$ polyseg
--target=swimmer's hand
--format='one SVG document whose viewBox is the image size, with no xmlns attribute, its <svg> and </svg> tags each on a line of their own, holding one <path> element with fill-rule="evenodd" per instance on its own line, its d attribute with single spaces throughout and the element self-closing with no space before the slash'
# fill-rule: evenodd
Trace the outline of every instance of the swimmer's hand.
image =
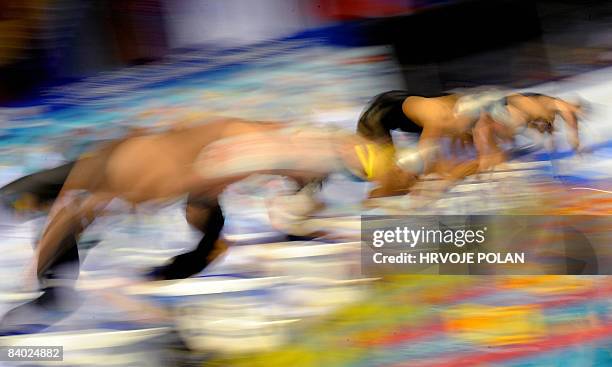
<svg viewBox="0 0 612 367">
<path fill-rule="evenodd" d="M 443 190 L 449 185 L 446 183 L 447 179 L 441 176 L 437 175 L 431 175 L 428 179 L 419 181 L 413 188 L 412 193 L 418 195 L 425 194 L 425 193 Z"/>
<path fill-rule="evenodd" d="M 576 157 L 581 159 L 584 158 L 586 151 L 583 147 L 579 146 L 575 147 L 573 149 L 575 153 Z"/>
<path fill-rule="evenodd" d="M 580 158 L 584 158 L 586 155 L 591 154 L 594 152 L 594 151 L 593 147 L 586 147 L 580 146 L 576 151 L 576 155 Z"/>
<path fill-rule="evenodd" d="M 478 172 L 485 172 L 492 171 L 498 165 L 503 163 L 507 161 L 506 155 L 502 152 L 496 152 L 494 153 L 486 154 L 479 158 Z"/>
<path fill-rule="evenodd" d="M 374 199 L 378 198 L 387 197 L 402 196 L 410 192 L 411 190 L 407 188 L 403 189 L 389 190 L 388 188 L 382 187 L 377 187 L 375 188 L 369 192 L 368 197 L 370 199 Z"/>
<path fill-rule="evenodd" d="M 431 203 L 436 201 L 440 199 L 454 184 L 456 180 L 442 179 L 427 181 L 421 181 L 415 188 L 413 195 L 417 197 L 416 202 L 427 203 Z"/>
<path fill-rule="evenodd" d="M 377 182 L 379 185 L 369 192 L 368 198 L 377 198 L 395 196 L 404 195 L 411 192 L 413 187 L 418 181 L 418 175 L 411 172 L 401 170 L 399 167 L 394 166 L 389 169 Z"/>
<path fill-rule="evenodd" d="M 380 209 L 391 210 L 398 213 L 404 212 L 411 210 L 425 207 L 441 198 L 447 190 L 453 186 L 454 181 L 442 179 L 434 180 L 418 181 L 411 189 L 410 193 L 399 196 L 394 196 L 393 199 L 381 200 L 378 198 L 372 197 L 362 202 L 363 207 L 369 209 Z"/>
</svg>

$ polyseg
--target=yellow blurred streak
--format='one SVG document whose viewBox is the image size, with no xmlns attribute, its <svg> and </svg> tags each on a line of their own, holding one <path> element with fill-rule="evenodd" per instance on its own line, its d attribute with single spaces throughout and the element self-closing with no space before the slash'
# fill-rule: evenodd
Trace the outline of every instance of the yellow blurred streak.
<svg viewBox="0 0 612 367">
<path fill-rule="evenodd" d="M 272 352 L 261 353 L 254 355 L 228 359 L 219 360 L 209 364 L 206 366 L 225 367 L 283 367 L 287 366 L 304 367 L 326 366 L 345 365 L 350 364 L 350 361 L 355 360 L 365 352 L 356 348 L 348 349 L 344 348 L 340 350 L 327 345 L 309 346 L 303 346 L 291 345 Z"/>
<path fill-rule="evenodd" d="M 314 352 L 304 347 L 296 346 L 287 347 L 271 352 L 261 353 L 254 355 L 240 357 L 227 359 L 223 359 L 207 364 L 207 366 L 230 367 L 259 367 L 290 366 L 294 366 L 298 367 L 303 366 L 315 366 L 317 362 L 316 355 Z"/>
</svg>

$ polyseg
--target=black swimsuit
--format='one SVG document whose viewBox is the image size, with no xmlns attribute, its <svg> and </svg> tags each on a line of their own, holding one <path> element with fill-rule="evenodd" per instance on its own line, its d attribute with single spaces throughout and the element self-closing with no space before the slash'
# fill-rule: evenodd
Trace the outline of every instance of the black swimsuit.
<svg viewBox="0 0 612 367">
<path fill-rule="evenodd" d="M 403 110 L 403 101 L 391 107 L 388 115 L 382 121 L 384 127 L 388 130 L 399 130 L 405 132 L 412 133 L 421 134 L 423 130 L 423 127 L 419 125 L 408 117 L 406 115 Z"/>
<path fill-rule="evenodd" d="M 391 130 L 398 130 L 410 133 L 421 134 L 424 128 L 407 117 L 403 110 L 403 103 L 408 97 L 420 95 L 398 90 L 393 90 L 377 95 L 370 103 L 360 117 L 358 124 L 357 130 L 359 134 L 370 139 L 379 140 L 391 141 Z M 424 96 L 422 97 L 433 98 L 449 95 L 447 92 L 441 94 Z"/>
</svg>

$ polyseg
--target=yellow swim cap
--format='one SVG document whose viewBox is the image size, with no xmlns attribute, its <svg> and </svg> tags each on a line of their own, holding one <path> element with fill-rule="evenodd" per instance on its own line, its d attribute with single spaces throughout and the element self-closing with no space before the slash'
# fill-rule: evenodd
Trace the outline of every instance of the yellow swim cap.
<svg viewBox="0 0 612 367">
<path fill-rule="evenodd" d="M 369 144 L 355 145 L 355 151 L 365 174 L 368 180 L 374 180 L 387 171 L 393 162 L 394 153 L 394 149 L 392 145 L 381 146 L 370 142 Z"/>
</svg>

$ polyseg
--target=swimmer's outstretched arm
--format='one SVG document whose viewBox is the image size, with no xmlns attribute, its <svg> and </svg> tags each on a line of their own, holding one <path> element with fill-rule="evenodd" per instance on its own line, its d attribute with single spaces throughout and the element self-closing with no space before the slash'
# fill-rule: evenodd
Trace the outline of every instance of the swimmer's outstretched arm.
<svg viewBox="0 0 612 367">
<path fill-rule="evenodd" d="M 477 152 L 478 162 L 478 170 L 484 171 L 491 168 L 496 165 L 505 161 L 505 157 L 502 151 L 499 147 L 495 138 L 495 134 L 492 125 L 492 121 L 488 115 L 483 113 L 472 129 L 474 144 L 474 146 Z M 471 168 L 465 172 L 472 172 Z M 469 163 L 470 166 L 473 163 Z"/>
<path fill-rule="evenodd" d="M 571 104 L 567 102 L 560 99 L 555 99 L 554 101 L 556 110 L 565 122 L 567 129 L 567 135 L 568 141 L 573 149 L 577 152 L 580 148 L 580 144 L 578 128 L 578 123 L 577 116 L 581 111 L 580 107 Z"/>
<path fill-rule="evenodd" d="M 483 114 L 479 119 L 472 130 L 473 143 L 477 151 L 477 158 L 469 160 L 457 160 L 445 157 L 437 149 L 435 155 L 430 154 L 422 156 L 430 158 L 426 166 L 427 168 L 425 173 L 434 173 L 442 177 L 444 182 L 443 187 L 448 188 L 458 181 L 462 180 L 481 171 L 501 163 L 505 160 L 505 155 L 498 145 L 492 128 L 490 118 L 487 114 Z M 422 147 L 419 151 L 423 151 Z"/>
<path fill-rule="evenodd" d="M 442 131 L 436 128 L 429 127 L 425 127 L 419 139 L 417 146 L 419 153 L 421 156 L 423 161 L 423 165 L 422 170 L 425 172 L 431 170 L 435 163 L 439 158 L 439 149 L 438 149 L 442 135 Z"/>
</svg>

